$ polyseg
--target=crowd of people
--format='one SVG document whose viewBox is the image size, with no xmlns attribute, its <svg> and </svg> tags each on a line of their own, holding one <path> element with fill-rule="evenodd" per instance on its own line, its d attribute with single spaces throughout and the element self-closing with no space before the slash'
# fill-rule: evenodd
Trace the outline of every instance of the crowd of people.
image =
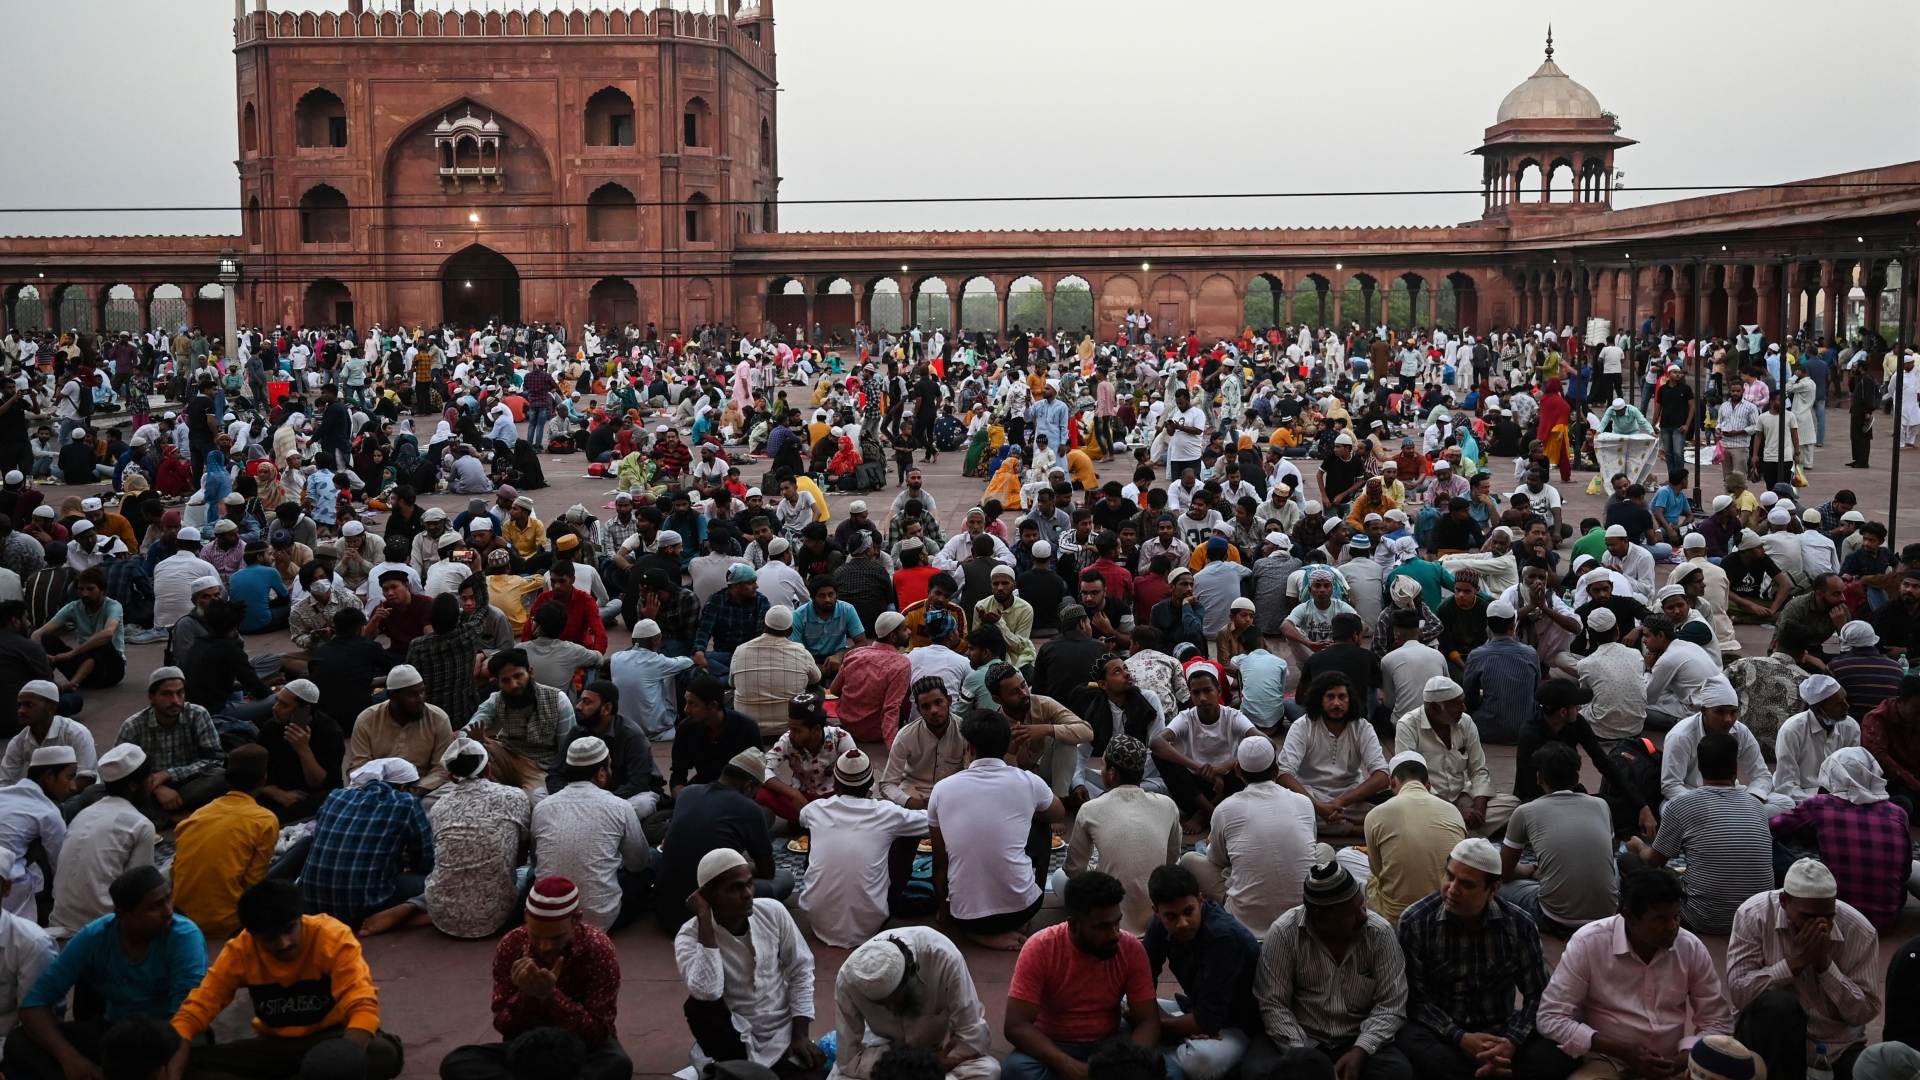
<svg viewBox="0 0 1920 1080">
<path fill-rule="evenodd" d="M 1683 341 L 1647 328 L 1591 342 L 1546 328 L 1490 334 L 1279 328 L 1203 344 L 1131 314 L 1109 338 L 856 331 L 836 352 L 705 327 L 686 337 L 545 326 L 244 331 L 236 359 L 201 334 L 7 339 L 0 431 L 0 693 L 19 705 L 0 770 L 0 954 L 4 1071 L 19 1078 L 395 1076 L 403 1066 L 358 939 L 415 927 L 495 945 L 491 1020 L 502 1041 L 448 1051 L 447 1080 L 626 1080 L 634 1065 L 616 1035 L 620 930 L 646 920 L 672 938 L 693 1064 L 722 1075 L 914 1080 L 1511 1076 L 1905 1076 L 1920 1068 L 1920 1006 L 1910 959 L 1879 971 L 1879 941 L 1919 889 L 1909 820 L 1920 784 L 1919 543 L 1897 550 L 1849 489 L 1815 500 L 1828 398 L 1845 399 L 1861 467 L 1882 405 L 1919 427 L 1886 383 L 1914 357 L 1877 341 Z M 961 943 L 1017 952 L 998 1052 Z M 77 715 L 131 671 L 147 696 L 103 751 Z M 540 507 L 546 469 L 563 466 L 611 487 L 605 506 Z M 977 506 L 942 508 L 928 483 L 944 452 L 986 485 Z M 833 1031 L 815 1032 L 815 946 L 851 950 L 835 975 Z M 205 1034 L 241 985 L 251 991 L 254 1037 L 214 1041 Z M 1581 517 L 1564 486 L 1580 468 L 1603 509 Z M 1496 785 L 1486 746 L 1514 746 L 1513 782 Z M 1720 966 L 1700 938 L 1729 938 Z"/>
</svg>

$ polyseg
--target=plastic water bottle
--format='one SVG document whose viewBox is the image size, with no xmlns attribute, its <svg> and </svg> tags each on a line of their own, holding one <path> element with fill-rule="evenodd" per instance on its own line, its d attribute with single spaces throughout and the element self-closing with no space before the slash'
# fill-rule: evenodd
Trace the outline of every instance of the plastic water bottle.
<svg viewBox="0 0 1920 1080">
<path fill-rule="evenodd" d="M 1816 1044 L 1814 1061 L 1806 1068 L 1807 1080 L 1834 1080 L 1834 1071 L 1828 1053 L 1827 1044 Z"/>
</svg>

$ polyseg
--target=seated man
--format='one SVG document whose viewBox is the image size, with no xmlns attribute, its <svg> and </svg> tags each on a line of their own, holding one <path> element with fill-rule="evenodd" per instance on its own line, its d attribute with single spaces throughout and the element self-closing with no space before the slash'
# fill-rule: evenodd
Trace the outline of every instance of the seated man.
<svg viewBox="0 0 1920 1080">
<path fill-rule="evenodd" d="M 361 632 L 364 637 L 374 640 L 384 634 L 388 638 L 387 651 L 398 661 L 404 661 L 412 640 L 427 632 L 433 598 L 422 592 L 414 591 L 412 577 L 408 570 L 395 569 L 382 572 L 377 580 L 382 599 L 368 615 L 368 620 Z"/>
<path fill-rule="evenodd" d="M 1122 928 L 1134 935 L 1144 934 L 1153 916 L 1147 885 L 1151 874 L 1179 858 L 1181 835 L 1178 810 L 1170 797 L 1141 788 L 1148 753 L 1145 743 L 1123 732 L 1112 735 L 1103 753 L 1102 793 L 1081 806 L 1075 817 L 1065 865 L 1051 877 L 1050 889 L 1061 896 L 1071 879 L 1096 867 L 1116 879 L 1130 891 L 1123 909 Z"/>
<path fill-rule="evenodd" d="M 520 787 L 533 797 L 545 786 L 548 771 L 560 749 L 563 734 L 576 724 L 572 700 L 560 690 L 534 681 L 530 658 L 522 648 L 502 650 L 488 659 L 487 670 L 500 687 L 477 707 L 467 727 L 486 748 L 491 759 L 490 776 L 496 782 Z"/>
<path fill-rule="evenodd" d="M 53 888 L 53 907 L 48 919 L 49 934 L 58 941 L 67 939 L 113 909 L 111 885 L 127 869 L 155 864 L 156 833 L 151 820 L 131 801 L 152 787 L 154 775 L 140 746 L 126 742 L 106 752 L 99 761 L 101 797 L 74 817 L 61 850 L 64 859 Z"/>
<path fill-rule="evenodd" d="M 832 681 L 849 649 L 868 643 L 865 628 L 852 604 L 838 599 L 838 591 L 833 578 L 826 575 L 817 575 L 808 582 L 812 602 L 795 609 L 790 637 L 804 646 L 820 671 L 823 684 Z"/>
<path fill-rule="evenodd" d="M 936 785 L 929 800 L 928 819 L 933 849 L 933 879 L 936 901 L 953 927 L 986 947 L 1012 951 L 1025 940 L 1019 930 L 1039 911 L 1043 898 L 1038 879 L 1048 860 L 1052 823 L 1064 820 L 1064 806 L 1044 779 L 1005 761 L 1012 744 L 1012 729 L 1002 714 L 977 712 L 960 726 L 968 747 L 968 767 Z"/>
<path fill-rule="evenodd" d="M 245 1080 L 279 1080 L 303 1072 L 308 1054 L 342 1038 L 366 1049 L 364 1080 L 390 1080 L 400 1072 L 404 1056 L 399 1038 L 380 1029 L 377 993 L 353 930 L 327 915 L 304 915 L 300 889 L 291 881 L 270 878 L 251 887 L 238 902 L 243 932 L 227 944 L 172 1020 L 183 1041 L 170 1073 L 187 1079 L 235 1077 Z M 243 985 L 248 989 L 253 1011 L 254 1037 L 193 1046 Z"/>
<path fill-rule="evenodd" d="M 1393 924 L 1405 909 L 1440 888 L 1451 851 L 1468 833 L 1457 805 L 1433 795 L 1427 787 L 1430 775 L 1424 758 L 1415 750 L 1404 750 L 1388 762 L 1389 782 L 1393 795 L 1368 815 L 1365 827 L 1368 907 Z"/>
<path fill-rule="evenodd" d="M 1399 750 L 1418 750 L 1428 767 L 1428 789 L 1434 796 L 1456 805 L 1468 830 L 1478 836 L 1499 832 L 1519 802 L 1513 795 L 1496 795 L 1477 729 L 1464 707 L 1464 690 L 1448 676 L 1438 674 L 1424 683 L 1421 708 L 1406 712 L 1396 720 L 1395 746 Z"/>
<path fill-rule="evenodd" d="M 1394 1040 L 1405 1021 L 1408 986 L 1401 950 L 1388 921 L 1366 908 L 1364 891 L 1324 843 L 1304 887 L 1304 903 L 1281 916 L 1264 936 L 1253 992 L 1263 1022 L 1241 1063 L 1244 1080 L 1282 1080 L 1309 1070 L 1315 1075 L 1334 1075 L 1347 1080 L 1413 1080 L 1414 1070 Z"/>
<path fill-rule="evenodd" d="M 281 831 L 277 817 L 257 801 L 268 767 L 268 752 L 256 744 L 239 745 L 229 756 L 225 774 L 230 791 L 183 820 L 176 828 L 176 854 L 171 873 L 177 891 L 176 907 L 210 937 L 224 940 L 240 932 L 236 906 L 241 893 L 266 876 Z"/>
<path fill-rule="evenodd" d="M 278 689 L 268 715 L 257 722 L 257 742 L 268 754 L 267 771 L 257 797 L 260 804 L 273 812 L 282 825 L 313 816 L 329 792 L 341 786 L 341 763 L 346 755 L 346 739 L 336 721 L 318 708 L 320 688 L 308 679 L 297 679 Z"/>
<path fill-rule="evenodd" d="M 367 917 L 420 894 L 434 862 L 432 830 L 419 797 L 412 790 L 420 775 L 411 763 L 398 758 L 382 758 L 364 764 L 350 773 L 348 786 L 330 793 L 318 811 L 312 844 L 297 879 L 308 910 L 324 914 L 358 930 Z M 243 894 L 241 916 L 245 919 Z"/>
<path fill-rule="evenodd" d="M 1642 620 L 1642 640 L 1651 663 L 1646 682 L 1646 717 L 1651 726 L 1671 726 L 1690 713 L 1699 695 L 1712 680 L 1721 676 L 1721 664 L 1712 652 L 1696 643 L 1680 639 L 1677 625 L 1665 614 L 1652 614 Z"/>
<path fill-rule="evenodd" d="M 1769 815 L 1784 813 L 1794 808 L 1794 799 L 1774 792 L 1773 774 L 1765 762 L 1759 742 L 1750 729 L 1737 719 L 1742 706 L 1737 692 L 1723 676 L 1710 681 L 1693 703 L 1699 711 L 1676 724 L 1668 733 L 1663 746 L 1660 787 L 1663 800 L 1670 802 L 1704 782 L 1697 761 L 1698 745 L 1709 734 L 1728 734 L 1737 743 L 1738 771 L 1745 774 L 1745 783 L 1739 789 L 1764 805 Z"/>
<path fill-rule="evenodd" d="M 1124 887 L 1111 876 L 1093 870 L 1067 882 L 1063 904 L 1067 919 L 1035 934 L 1020 951 L 1008 989 L 1003 1035 L 1014 1048 L 1002 1065 L 1002 1080 L 1068 1080 L 1085 1075 L 1085 1061 L 1106 1041 L 1120 1035 L 1143 1047 L 1157 1046 L 1160 1035 L 1159 1010 L 1147 955 L 1139 939 L 1120 929 Z"/>
<path fill-rule="evenodd" d="M 76 781 L 84 787 L 96 781 L 98 772 L 96 746 L 91 732 L 83 724 L 57 713 L 61 692 L 51 680 L 35 679 L 23 684 L 17 701 L 18 717 L 21 728 L 7 743 L 4 759 L 0 759 L 0 782 L 12 783 L 25 777 L 35 751 L 47 746 L 67 746 L 75 752 Z"/>
<path fill-rule="evenodd" d="M 1541 930 L 1564 940 L 1580 927 L 1617 911 L 1618 884 L 1613 861 L 1614 839 L 1612 812 L 1604 800 L 1577 790 L 1580 778 L 1580 755 L 1572 746 L 1552 741 L 1534 752 L 1530 764 L 1546 794 L 1517 809 L 1509 822 L 1502 850 L 1505 897 L 1530 915 Z M 1530 847 L 1537 861 L 1522 864 L 1519 857 Z"/>
<path fill-rule="evenodd" d="M 125 619 L 121 603 L 107 596 L 108 580 L 106 572 L 97 566 L 80 572 L 74 584 L 77 598 L 65 604 L 31 635 L 45 650 L 58 673 L 64 689 L 117 687 L 126 672 L 125 643 Z M 74 637 L 71 645 L 59 635 L 61 631 L 70 631 Z"/>
<path fill-rule="evenodd" d="M 677 793 L 673 816 L 660 848 L 653 893 L 656 920 L 664 931 L 676 931 L 692 914 L 685 899 L 697 885 L 695 878 L 699 865 L 709 852 L 720 849 L 742 851 L 751 859 L 756 894 L 783 901 L 793 890 L 794 880 L 787 871 L 776 871 L 766 816 L 754 799 L 766 776 L 765 755 L 756 747 L 742 750 L 726 763 L 713 782 L 687 786 Z"/>
<path fill-rule="evenodd" d="M 898 612 L 887 611 L 875 618 L 872 643 L 845 653 L 833 687 L 839 699 L 838 716 L 843 726 L 858 739 L 873 741 L 897 740 L 912 679 L 910 659 L 901 651 L 909 637 L 903 618 Z"/>
<path fill-rule="evenodd" d="M 186 679 L 180 668 L 163 666 L 151 671 L 147 690 L 148 706 L 122 722 L 115 745 L 137 745 L 143 752 L 142 757 L 154 775 L 151 787 L 138 793 L 134 803 L 158 825 L 169 825 L 223 794 L 228 789 L 221 769 L 225 753 L 208 710 L 187 700 Z M 79 804 L 84 807 L 105 793 L 103 785 L 96 785 L 80 795 Z"/>
<path fill-rule="evenodd" d="M 41 862 L 49 869 L 57 868 L 68 830 L 60 806 L 73 796 L 78 759 L 72 747 L 53 744 L 34 751 L 24 778 L 0 788 L 0 849 L 20 852 L 8 874 L 12 893 L 0 906 L 15 914 L 37 920 L 37 897 L 45 888 L 50 875 L 43 872 Z M 34 696 L 23 692 L 22 701 L 34 701 Z M 37 849 L 38 858 L 27 857 Z"/>
<path fill-rule="evenodd" d="M 1215 1080 L 1231 1071 L 1243 1055 L 1252 1033 L 1260 1028 L 1260 1013 L 1252 991 L 1260 950 L 1259 939 L 1217 903 L 1202 896 L 1200 882 L 1186 868 L 1176 865 L 1157 868 L 1147 882 L 1154 913 L 1143 942 L 1156 984 L 1163 966 L 1170 967 L 1183 991 L 1173 1000 L 1159 999 L 1162 1040 L 1179 1042 L 1173 1054 L 1187 1080 Z"/>
<path fill-rule="evenodd" d="M 1300 903 L 1301 889 L 1316 853 L 1315 816 L 1309 797 L 1277 784 L 1276 752 L 1270 737 L 1252 734 L 1241 741 L 1236 752 L 1236 768 L 1245 787 L 1221 802 L 1213 817 L 1211 835 L 1204 853 L 1196 850 L 1179 856 L 1178 864 L 1193 875 L 1207 899 L 1224 905 L 1226 911 L 1254 934 L 1264 934 L 1277 918 Z"/>
<path fill-rule="evenodd" d="M 960 950 L 944 935 L 932 927 L 905 926 L 879 934 L 853 950 L 841 967 L 835 981 L 838 1053 L 832 1077 L 848 1080 L 884 1080 L 890 1074 L 883 1061 L 899 1051 L 917 1049 L 932 1054 L 937 1074 L 948 1080 L 996 1080 L 1001 1067 L 991 1055 L 992 1037 L 975 984 Z"/>
<path fill-rule="evenodd" d="M 1736 913 L 1727 955 L 1727 993 L 1737 1013 L 1735 1036 L 1766 1062 L 1770 1076 L 1800 1076 L 1817 1048 L 1823 1047 L 1836 1075 L 1853 1077 L 1866 1042 L 1866 1026 L 1880 1015 L 1883 1000 L 1876 931 L 1863 914 L 1839 898 L 1834 873 L 1817 859 L 1803 858 L 1788 867 L 1783 888 L 1754 895 Z"/>
<path fill-rule="evenodd" d="M 55 945 L 47 932 L 32 921 L 0 908 L 0 949 L 4 949 L 9 963 L 0 972 L 0 990 L 15 1007 L 12 1012 L 0 1012 L 0 1028 L 12 1033 L 7 1045 L 15 1043 L 30 1044 L 29 1036 L 15 1029 L 17 1022 L 24 1023 L 20 1013 L 30 992 L 57 960 Z M 13 887 L 10 877 L 14 860 L 10 850 L 0 848 L 0 898 L 8 897 Z M 7 1057 L 2 1064 L 24 1074 L 27 1070 L 18 1066 L 15 1058 Z"/>
<path fill-rule="evenodd" d="M 566 786 L 565 769 L 566 751 L 572 742 L 590 735 L 601 739 L 609 749 L 609 792 L 628 801 L 642 821 L 655 812 L 664 793 L 665 783 L 645 733 L 635 721 L 620 714 L 620 688 L 610 680 L 590 680 L 586 685 L 575 708 L 576 726 L 564 735 L 546 779 L 546 791 L 551 795 Z"/>
<path fill-rule="evenodd" d="M 1232 768 L 1237 748 L 1244 738 L 1260 733 L 1251 720 L 1235 708 L 1221 704 L 1222 689 L 1217 667 L 1210 664 L 1194 664 L 1185 675 L 1193 706 L 1175 715 L 1152 741 L 1153 754 L 1160 762 L 1160 777 L 1188 823 L 1202 826 L 1209 820 L 1218 802 L 1238 790 L 1239 780 Z"/>
<path fill-rule="evenodd" d="M 446 712 L 426 702 L 423 676 L 413 667 L 403 664 L 394 666 L 386 675 L 387 700 L 360 713 L 351 730 L 346 766 L 350 773 L 375 760 L 398 758 L 411 764 L 420 777 L 412 784 L 415 791 L 425 796 L 448 781 L 447 769 L 441 760 L 455 739 Z"/>
<path fill-rule="evenodd" d="M 965 769 L 967 761 L 967 745 L 950 713 L 952 703 L 944 678 L 930 674 L 912 682 L 911 692 L 919 717 L 898 730 L 879 781 L 879 796 L 911 810 L 925 809 L 936 783 Z"/>
<path fill-rule="evenodd" d="M 154 866 L 139 866 L 122 874 L 113 883 L 114 910 L 79 931 L 26 993 L 21 1008 L 21 1029 L 6 1041 L 5 1065 L 14 1075 L 58 1078 L 92 1073 L 100 1061 L 101 1040 L 112 1025 L 131 1016 L 170 1019 L 206 973 L 206 940 L 190 920 L 174 912 L 171 886 Z M 104 1002 L 104 1015 L 61 1021 L 70 990 Z"/>
<path fill-rule="evenodd" d="M 1904 908 L 1912 862 L 1908 812 L 1888 799 L 1885 781 L 1873 756 L 1861 747 L 1842 747 L 1825 761 L 1819 783 L 1820 792 L 1769 823 L 1775 840 L 1795 848 L 1814 847 L 1839 881 L 1837 896 L 1879 930 L 1891 930 Z"/>
<path fill-rule="evenodd" d="M 611 778 L 609 746 L 595 735 L 575 739 L 566 749 L 565 787 L 535 804 L 531 816 L 532 861 L 542 877 L 563 876 L 578 884 L 585 920 L 604 930 L 619 929 L 643 915 L 648 878 L 645 874 L 651 856 L 635 806 L 607 790 Z"/>
<path fill-rule="evenodd" d="M 1803 678 L 1798 692 L 1807 709 L 1783 721 L 1775 737 L 1774 793 L 1799 804 L 1819 793 L 1823 765 L 1838 749 L 1861 746 L 1860 724 L 1850 716 L 1850 700 L 1842 685 L 1829 675 L 1817 674 Z"/>
<path fill-rule="evenodd" d="M 1408 1020 L 1395 1041 L 1420 1077 L 1459 1080 L 1510 1071 L 1520 1077 L 1562 1076 L 1576 1065 L 1534 1030 L 1535 1018 L 1548 977 L 1537 927 L 1521 908 L 1500 896 L 1501 858 L 1498 848 L 1482 838 L 1462 839 L 1450 853 L 1440 890 L 1403 911 L 1396 929 L 1406 967 Z"/>
<path fill-rule="evenodd" d="M 455 1047 L 440 1064 L 441 1080 L 511 1080 L 508 1042 L 534 1029 L 559 1028 L 577 1037 L 587 1053 L 575 1075 L 582 1080 L 629 1080 L 633 1064 L 616 1036 L 617 1001 L 621 975 L 618 952 L 603 931 L 581 918 L 579 892 L 571 880 L 551 875 L 536 882 L 525 903 L 526 922 L 503 935 L 493 957 L 492 1024 L 506 1041 Z"/>
<path fill-rule="evenodd" d="M 1686 927 L 1699 934 L 1723 934 L 1729 932 L 1735 912 L 1750 897 L 1774 885 L 1773 842 L 1765 806 L 1738 788 L 1734 780 L 1736 748 L 1732 735 L 1715 733 L 1702 737 L 1698 745 L 1698 768 L 1702 786 L 1683 792 L 1663 805 L 1659 828 L 1651 846 L 1636 837 L 1628 839 L 1629 853 L 1621 856 L 1624 871 L 1634 858 L 1656 868 L 1676 856 L 1683 856 L 1690 885 L 1684 910 Z"/>
<path fill-rule="evenodd" d="M 1621 913 L 1587 925 L 1573 935 L 1542 996 L 1536 1022 L 1541 1035 L 1556 1044 L 1562 1053 L 1584 1061 L 1584 1076 L 1595 1078 L 1624 1075 L 1669 1076 L 1687 1072 L 1688 1051 L 1704 1037 L 1730 1033 L 1733 1023 L 1716 966 L 1704 943 L 1680 924 L 1686 890 L 1678 876 L 1666 868 L 1629 871 L 1621 881 Z M 1645 987 L 1661 986 L 1660 1007 L 1648 1009 Z"/>
<path fill-rule="evenodd" d="M 791 698 L 787 706 L 787 726 L 767 753 L 768 775 L 757 796 L 758 803 L 788 821 L 798 821 L 801 810 L 811 802 L 833 797 L 836 793 L 833 770 L 842 756 L 856 747 L 855 740 L 842 729 L 829 723 L 822 694 L 804 691 Z M 780 772 L 784 767 L 790 779 L 781 779 Z"/>
<path fill-rule="evenodd" d="M 799 823 L 811 836 L 806 885 L 798 902 L 815 936 L 829 946 L 853 948 L 881 929 L 906 897 L 917 841 L 927 834 L 926 812 L 906 809 L 890 801 L 873 797 L 874 778 L 871 759 L 849 741 L 833 766 L 834 795 L 809 802 L 799 811 Z"/>
<path fill-rule="evenodd" d="M 668 793 L 676 799 L 686 786 L 717 782 L 727 765 L 740 753 L 747 750 L 760 751 L 762 741 L 757 721 L 724 705 L 728 688 L 718 678 L 694 671 L 682 698 L 684 717 L 675 725 L 668 779 Z"/>
<path fill-rule="evenodd" d="M 1388 787 L 1386 760 L 1372 726 L 1366 722 L 1364 702 L 1356 701 L 1352 681 L 1341 671 L 1329 671 L 1316 678 L 1297 698 L 1306 718 L 1294 722 L 1287 732 L 1278 760 L 1281 784 L 1313 801 L 1319 833 L 1328 836 L 1347 836 L 1359 831 L 1372 807 L 1371 799 Z"/>
<path fill-rule="evenodd" d="M 689 992 L 683 1010 L 700 1054 L 716 1062 L 747 1061 L 766 1067 L 780 1066 L 796 1076 L 814 1072 L 824 1064 L 825 1055 L 809 1036 L 814 1012 L 814 960 L 810 948 L 786 907 L 776 899 L 756 898 L 754 871 L 741 851 L 718 846 L 701 857 L 694 877 L 699 887 L 685 902 L 693 914 L 678 929 L 674 942 L 675 962 Z M 756 972 L 754 987 L 733 986 L 742 971 Z M 771 974 L 771 986 L 758 986 L 759 973 Z"/>
</svg>

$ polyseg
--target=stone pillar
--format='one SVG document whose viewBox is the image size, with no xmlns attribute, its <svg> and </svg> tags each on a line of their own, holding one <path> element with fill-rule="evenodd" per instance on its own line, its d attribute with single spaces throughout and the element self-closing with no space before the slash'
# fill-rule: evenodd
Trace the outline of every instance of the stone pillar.
<svg viewBox="0 0 1920 1080">
<path fill-rule="evenodd" d="M 1289 326 L 1293 321 L 1292 305 L 1293 301 L 1293 288 L 1291 283 L 1286 283 L 1275 290 L 1275 316 L 1279 326 Z M 1280 316 L 1284 309 L 1284 317 Z"/>
<path fill-rule="evenodd" d="M 1336 329 L 1345 329 L 1342 317 L 1343 300 L 1345 289 L 1345 282 L 1341 280 L 1331 287 L 1333 306 L 1331 321 L 1332 327 Z"/>
<path fill-rule="evenodd" d="M 1045 311 L 1045 321 L 1046 325 L 1043 329 L 1044 333 L 1049 336 L 1054 332 L 1056 286 L 1043 286 L 1043 291 Z"/>
<path fill-rule="evenodd" d="M 996 327 L 996 340 L 1004 340 L 1007 334 L 1008 324 L 1008 311 L 1010 283 L 1004 286 L 995 282 L 997 312 Z"/>
<path fill-rule="evenodd" d="M 1886 280 L 1884 267 L 1874 264 L 1867 264 L 1862 274 L 1862 286 L 1865 293 L 1865 316 L 1864 323 L 1866 330 L 1878 332 L 1880 325 L 1880 316 L 1881 296 L 1885 289 Z"/>
<path fill-rule="evenodd" d="M 1766 264 L 1755 264 L 1752 269 L 1756 294 L 1755 320 L 1764 338 L 1777 339 L 1781 322 L 1779 310 L 1782 300 L 1781 291 L 1774 279 L 1774 266 Z"/>
<path fill-rule="evenodd" d="M 1738 308 L 1738 297 L 1741 287 L 1739 267 L 1732 265 L 1724 267 L 1723 278 L 1723 286 L 1725 293 L 1725 315 L 1723 325 L 1723 335 L 1730 339 L 1739 331 Z"/>
<path fill-rule="evenodd" d="M 858 325 L 866 321 L 866 311 L 867 307 L 866 292 L 864 288 L 857 288 L 852 292 L 854 305 L 852 320 L 854 324 Z"/>
<path fill-rule="evenodd" d="M 947 336 L 951 340 L 958 340 L 962 332 L 962 319 L 964 292 L 964 281 L 958 290 L 949 286 L 949 317 L 950 323 Z"/>
<path fill-rule="evenodd" d="M 1437 325 L 1438 317 L 1438 304 L 1439 282 L 1435 282 L 1426 289 L 1428 296 L 1428 311 L 1427 326 L 1430 331 Z M 1456 297 L 1456 322 L 1458 309 Z"/>
</svg>

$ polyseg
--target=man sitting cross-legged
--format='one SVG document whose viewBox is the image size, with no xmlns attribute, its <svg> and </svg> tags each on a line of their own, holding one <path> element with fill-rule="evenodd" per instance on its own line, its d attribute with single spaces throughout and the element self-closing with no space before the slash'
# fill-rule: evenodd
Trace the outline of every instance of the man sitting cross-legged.
<svg viewBox="0 0 1920 1080">
<path fill-rule="evenodd" d="M 1085 1062 L 1102 1043 L 1123 1033 L 1122 1016 L 1126 1021 L 1125 1037 L 1145 1048 L 1157 1045 L 1160 1035 L 1159 1013 L 1147 955 L 1140 940 L 1120 929 L 1124 887 L 1113 877 L 1093 870 L 1068 882 L 1064 899 L 1067 920 L 1036 933 L 1022 948 L 1007 993 L 1007 1008 L 1003 1034 L 1014 1048 L 1001 1067 L 1004 1080 L 1080 1080 L 1088 1074 Z"/>
<path fill-rule="evenodd" d="M 560 1028 L 576 1036 L 584 1046 L 586 1058 L 572 1075 L 582 1080 L 625 1080 L 632 1075 L 632 1062 L 616 1037 L 615 1026 L 621 974 L 618 953 L 604 932 L 581 917 L 579 892 L 570 879 L 553 875 L 536 882 L 525 903 L 526 921 L 502 937 L 492 962 L 492 1023 L 506 1041 L 457 1047 L 440 1062 L 441 1080 L 507 1080 L 519 1074 L 511 1067 L 509 1043 L 525 1033 L 539 1028 Z"/>
<path fill-rule="evenodd" d="M 1259 939 L 1217 903 L 1202 896 L 1200 883 L 1191 872 L 1178 865 L 1157 868 L 1147 882 L 1155 915 L 1144 936 L 1144 944 L 1156 983 L 1162 966 L 1170 966 L 1182 989 L 1174 1000 L 1160 999 L 1162 1037 L 1180 1041 L 1173 1054 L 1188 1080 L 1213 1080 L 1228 1073 L 1241 1059 L 1251 1034 L 1260 1028 L 1259 1010 L 1251 989 L 1260 951 Z"/>
</svg>

